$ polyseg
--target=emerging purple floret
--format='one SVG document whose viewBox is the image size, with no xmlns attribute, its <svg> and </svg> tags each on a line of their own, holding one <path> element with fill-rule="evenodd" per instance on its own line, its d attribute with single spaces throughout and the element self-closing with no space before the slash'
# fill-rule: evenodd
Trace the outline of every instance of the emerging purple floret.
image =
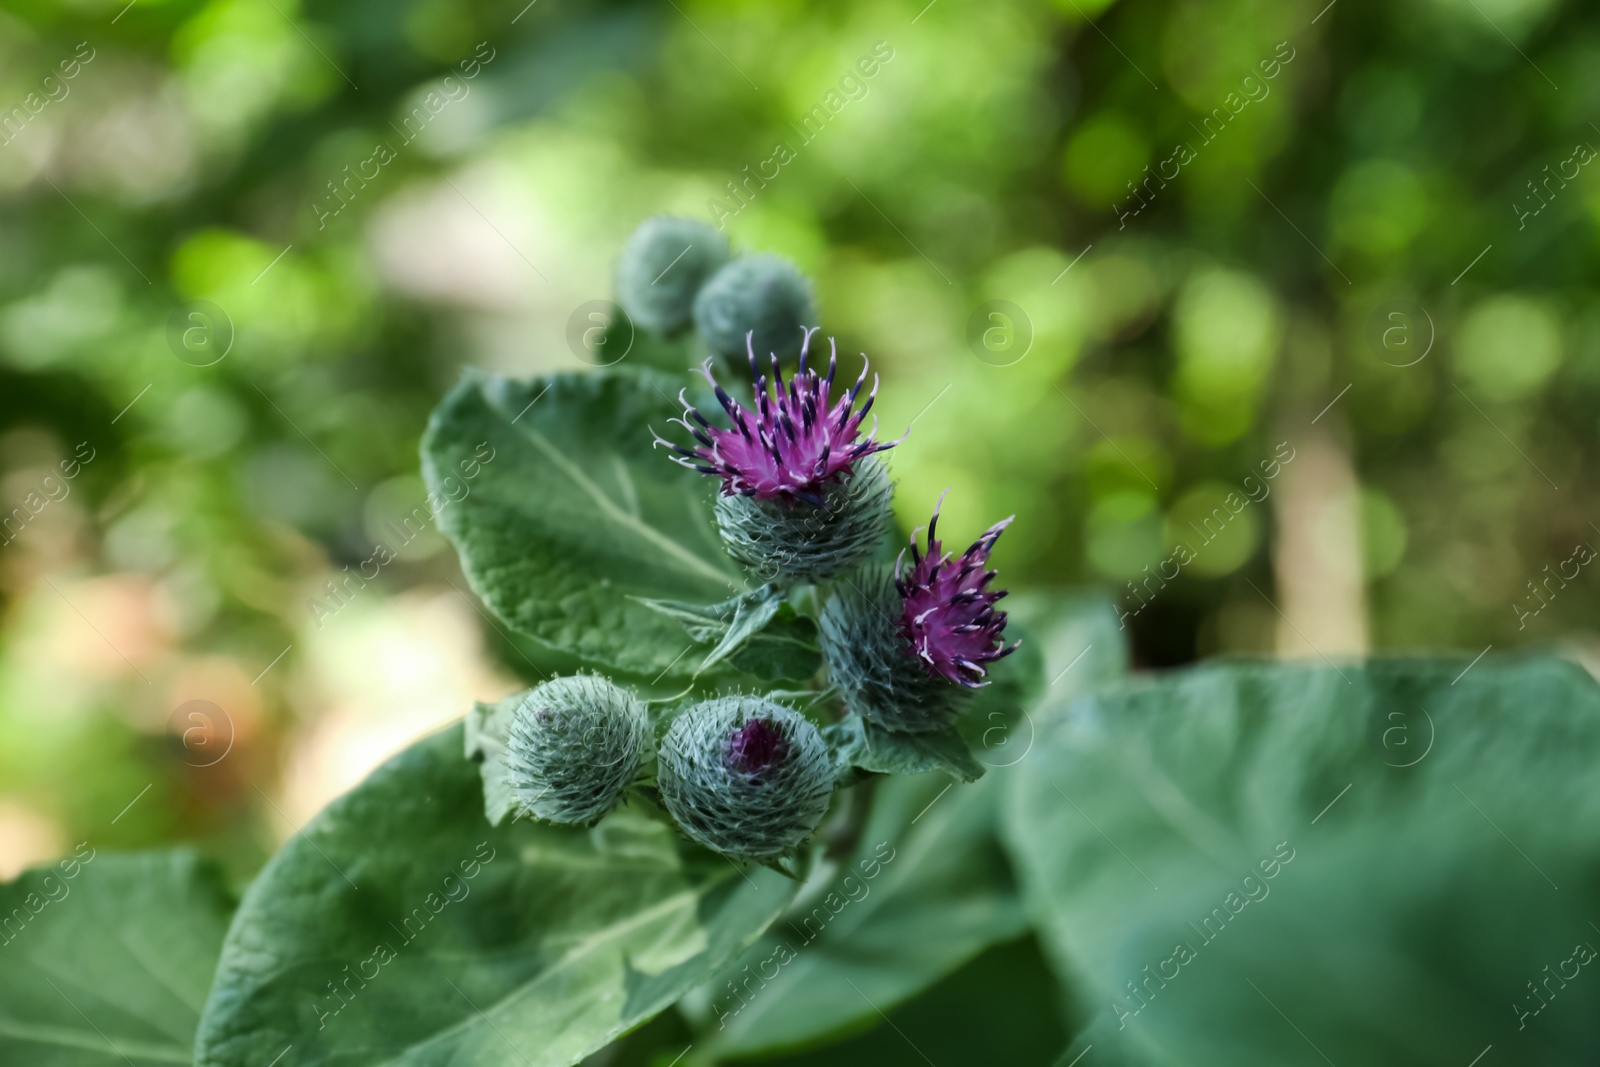
<svg viewBox="0 0 1600 1067">
<path fill-rule="evenodd" d="M 767 718 L 752 718 L 746 721 L 729 736 L 724 746 L 724 761 L 727 768 L 738 773 L 754 777 L 784 760 L 789 754 L 789 743 L 776 723 Z"/>
<path fill-rule="evenodd" d="M 1011 653 L 1018 645 L 1003 646 L 1002 637 L 1007 617 L 993 606 L 1008 593 L 987 588 L 998 572 L 984 569 L 995 543 L 1014 515 L 990 527 L 958 560 L 948 553 L 941 556 L 941 546 L 935 535 L 939 510 L 937 506 L 928 527 L 927 554 L 919 554 L 914 531 L 910 547 L 912 563 L 909 573 L 903 573 L 904 552 L 896 565 L 895 584 L 904 602 L 897 629 L 913 646 L 907 651 L 917 656 L 928 673 L 969 688 L 985 685 L 986 665 Z"/>
<path fill-rule="evenodd" d="M 865 364 L 856 384 L 829 406 L 837 363 L 837 351 L 832 339 L 829 367 L 825 378 L 806 366 L 812 329 L 806 331 L 797 372 L 785 386 L 775 354 L 771 361 L 772 391 L 767 376 L 758 371 L 751 333 L 746 337 L 756 405 L 754 412 L 735 402 L 714 380 L 709 359 L 701 369 L 733 425 L 732 430 L 715 427 L 679 393 L 686 417 L 670 420 L 686 428 L 699 444 L 691 449 L 656 437 L 656 443 L 676 451 L 675 460 L 690 469 L 723 478 L 723 494 L 752 496 L 759 500 L 803 501 L 823 508 L 822 487 L 849 474 L 855 461 L 899 443 L 874 441 L 873 431 L 861 436 L 861 423 L 875 402 L 877 380 L 859 412 L 852 409 L 868 374 Z"/>
</svg>

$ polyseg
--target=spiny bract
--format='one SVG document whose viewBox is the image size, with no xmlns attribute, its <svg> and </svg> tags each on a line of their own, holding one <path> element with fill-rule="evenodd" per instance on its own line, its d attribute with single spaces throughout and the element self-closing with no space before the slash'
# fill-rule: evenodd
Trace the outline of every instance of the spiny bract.
<svg viewBox="0 0 1600 1067">
<path fill-rule="evenodd" d="M 851 711 L 877 726 L 893 731 L 915 733 L 939 730 L 951 725 L 965 708 L 968 691 L 929 674 L 919 662 L 912 647 L 896 626 L 904 604 L 885 567 L 869 568 L 836 587 L 819 617 L 819 634 L 830 678 Z"/>
<path fill-rule="evenodd" d="M 689 838 L 726 855 L 756 859 L 775 858 L 795 848 L 815 830 L 827 811 L 835 780 L 828 748 L 816 726 L 796 711 L 759 696 L 729 696 L 698 703 L 683 711 L 674 721 L 660 745 L 658 784 L 666 808 Z"/>
<path fill-rule="evenodd" d="M 882 542 L 891 520 L 892 487 L 884 463 L 869 455 L 846 479 L 823 487 L 821 507 L 807 503 L 789 504 L 742 495 L 718 496 L 713 507 L 717 525 L 731 556 L 752 569 L 762 581 L 822 582 L 836 577 L 867 561 Z"/>
<path fill-rule="evenodd" d="M 600 676 L 576 675 L 555 678 L 529 690 L 514 714 L 506 753 L 509 781 L 523 810 L 541 819 L 564 824 L 590 824 L 611 810 L 637 777 L 652 734 L 644 707 L 634 696 Z"/>
</svg>

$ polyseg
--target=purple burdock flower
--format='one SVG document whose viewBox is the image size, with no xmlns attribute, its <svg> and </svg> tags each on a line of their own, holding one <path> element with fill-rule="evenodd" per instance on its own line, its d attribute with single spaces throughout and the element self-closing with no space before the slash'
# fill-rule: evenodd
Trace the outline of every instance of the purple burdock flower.
<svg viewBox="0 0 1600 1067">
<path fill-rule="evenodd" d="M 1003 646 L 1002 636 L 1007 616 L 994 607 L 1007 593 L 986 588 L 998 572 L 985 569 L 991 550 L 1015 515 L 992 526 L 957 559 L 950 554 L 940 555 L 941 546 L 935 535 L 942 495 L 928 526 L 927 554 L 919 554 L 914 531 L 911 542 L 912 566 L 908 574 L 903 573 L 904 552 L 896 565 L 894 581 L 904 604 L 897 627 L 930 676 L 938 676 L 968 688 L 985 685 L 986 665 L 1011 653 L 1018 645 Z"/>
<path fill-rule="evenodd" d="M 769 718 L 749 718 L 727 738 L 724 747 L 724 763 L 728 769 L 747 776 L 758 777 L 769 768 L 785 760 L 789 751 L 789 743 L 779 726 Z"/>
<path fill-rule="evenodd" d="M 716 428 L 680 393 L 685 417 L 671 420 L 689 430 L 699 445 L 690 449 L 656 437 L 656 442 L 679 454 L 673 458 L 685 467 L 722 478 L 724 496 L 742 495 L 761 500 L 801 501 L 824 508 L 823 488 L 848 476 L 855 461 L 898 444 L 873 440 L 874 429 L 863 437 L 860 426 L 876 398 L 877 378 L 861 410 L 852 410 L 868 373 L 865 364 L 856 384 L 829 406 L 837 363 L 836 347 L 830 338 L 831 355 L 826 377 L 807 367 L 808 346 L 815 329 L 806 331 L 797 372 L 785 385 L 776 355 L 771 358 L 771 381 L 758 370 L 751 335 L 746 339 L 756 404 L 754 412 L 737 403 L 714 380 L 709 359 L 701 369 L 733 425 L 731 429 Z"/>
</svg>

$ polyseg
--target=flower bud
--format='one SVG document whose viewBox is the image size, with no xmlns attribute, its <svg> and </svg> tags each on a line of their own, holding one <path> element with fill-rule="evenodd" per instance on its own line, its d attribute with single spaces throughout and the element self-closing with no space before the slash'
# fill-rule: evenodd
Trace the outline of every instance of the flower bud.
<svg viewBox="0 0 1600 1067">
<path fill-rule="evenodd" d="M 839 480 L 821 486 L 821 506 L 808 502 L 740 495 L 718 495 L 714 507 L 715 521 L 732 557 L 754 570 L 762 581 L 821 582 L 838 576 L 866 562 L 880 545 L 891 520 L 892 487 L 884 464 L 874 456 L 857 461 L 852 471 Z"/>
<path fill-rule="evenodd" d="M 634 696 L 600 676 L 576 675 L 555 678 L 528 691 L 514 713 L 506 754 L 508 777 L 520 807 L 527 813 L 555 823 L 588 825 L 610 811 L 637 777 L 652 734 L 645 708 Z"/>
<path fill-rule="evenodd" d="M 694 299 L 694 326 L 712 351 L 732 359 L 745 354 L 748 339 L 754 351 L 762 356 L 773 354 L 783 357 L 798 352 L 807 324 L 816 323 L 817 316 L 809 283 L 790 261 L 774 255 L 754 255 L 734 259 L 711 276 Z"/>
<path fill-rule="evenodd" d="M 819 619 L 819 635 L 829 677 L 852 712 L 884 729 L 913 733 L 939 730 L 951 725 L 965 708 L 969 691 L 928 673 L 896 625 L 903 611 L 902 597 L 884 568 L 869 568 L 836 589 L 825 604 Z"/>
<path fill-rule="evenodd" d="M 692 706 L 675 718 L 658 751 L 658 784 L 665 807 L 689 837 L 712 850 L 732 856 L 759 859 L 777 857 L 798 845 L 815 830 L 826 813 L 833 790 L 834 774 L 829 752 L 819 730 L 801 714 L 763 697 L 735 696 L 712 699 Z"/>
<path fill-rule="evenodd" d="M 636 324 L 655 333 L 670 336 L 688 327 L 693 317 L 695 296 L 706 280 L 728 261 L 729 251 L 725 238 L 707 223 L 671 216 L 658 216 L 645 220 L 634 232 L 624 246 L 617 268 L 616 291 L 618 302 Z"/>
</svg>

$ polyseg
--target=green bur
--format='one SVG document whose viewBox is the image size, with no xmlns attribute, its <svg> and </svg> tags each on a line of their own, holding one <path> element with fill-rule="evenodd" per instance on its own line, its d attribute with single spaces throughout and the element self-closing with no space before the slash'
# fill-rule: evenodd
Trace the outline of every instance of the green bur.
<svg viewBox="0 0 1600 1067">
<path fill-rule="evenodd" d="M 840 583 L 828 600 L 819 619 L 819 633 L 830 677 L 851 711 L 883 729 L 906 733 L 925 733 L 949 728 L 965 708 L 971 692 L 928 673 L 913 653 L 911 643 L 895 628 L 902 609 L 901 599 L 885 568 L 872 568 Z"/>
<path fill-rule="evenodd" d="M 724 266 L 703 285 L 694 300 L 694 325 L 710 350 L 730 359 L 742 359 L 749 350 L 763 357 L 770 353 L 783 357 L 798 353 L 806 326 L 818 320 L 809 282 L 790 261 L 774 255 L 762 254 L 738 258 Z"/>
<path fill-rule="evenodd" d="M 709 277 L 726 263 L 730 254 L 726 240 L 708 224 L 667 215 L 647 219 L 635 230 L 624 247 L 617 267 L 616 290 L 618 301 L 635 323 L 657 334 L 672 336 L 687 327 L 692 319 L 696 294 Z"/>
<path fill-rule="evenodd" d="M 730 856 L 758 859 L 775 858 L 797 846 L 817 828 L 827 810 L 835 781 L 829 750 L 816 726 L 797 712 L 762 697 L 734 696 L 713 699 L 691 706 L 673 722 L 660 746 L 658 784 L 665 807 L 689 837 L 707 847 Z"/>
<path fill-rule="evenodd" d="M 605 679 L 596 676 L 576 675 L 556 678 L 530 690 L 514 714 L 507 750 L 508 777 L 521 809 L 541 819 L 564 824 L 590 824 L 611 810 L 639 774 L 651 732 L 644 706 L 634 697 Z"/>
<path fill-rule="evenodd" d="M 718 497 L 714 508 L 717 527 L 731 555 L 767 581 L 814 582 L 830 580 L 866 562 L 873 554 L 890 524 L 892 487 L 883 463 L 869 456 L 858 461 L 853 472 L 822 490 L 825 507 L 780 499 L 764 501 L 738 494 Z"/>
</svg>

